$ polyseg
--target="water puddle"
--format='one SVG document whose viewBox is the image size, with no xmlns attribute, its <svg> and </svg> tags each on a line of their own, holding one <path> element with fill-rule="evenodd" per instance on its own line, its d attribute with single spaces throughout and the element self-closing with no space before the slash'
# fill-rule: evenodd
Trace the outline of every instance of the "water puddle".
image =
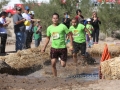
<svg viewBox="0 0 120 90">
<path fill-rule="evenodd" d="M 67 79 L 74 79 L 78 81 L 82 80 L 87 81 L 92 81 L 100 79 L 99 78 L 98 69 L 97 71 L 89 73 L 83 73 L 70 76 L 67 77 Z"/>
</svg>

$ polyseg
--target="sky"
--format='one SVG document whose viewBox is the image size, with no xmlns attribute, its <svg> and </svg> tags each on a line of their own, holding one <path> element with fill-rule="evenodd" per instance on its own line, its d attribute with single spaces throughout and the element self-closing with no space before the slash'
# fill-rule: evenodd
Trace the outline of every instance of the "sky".
<svg viewBox="0 0 120 90">
<path fill-rule="evenodd" d="M 3 6 L 3 8 L 6 8 L 6 7 L 13 8 L 14 7 L 14 4 L 20 4 L 21 3 L 20 0 L 10 0 L 10 2 L 7 4 Z M 49 3 L 49 0 L 37 0 L 39 4 L 40 2 L 46 2 Z M 0 0 L 1 2 L 2 0 Z M 31 0 L 32 2 L 33 0 Z M 28 1 L 28 0 L 25 1 Z M 35 0 L 34 0 L 35 1 Z"/>
<path fill-rule="evenodd" d="M 10 2 L 6 5 L 4 6 L 9 6 L 14 7 L 14 4 L 20 4 L 21 3 L 20 0 L 10 0 Z M 47 2 L 48 4 L 49 0 L 36 0 L 39 2 L 37 3 L 43 2 Z M 27 1 L 29 0 L 25 0 Z M 32 1 L 34 0 L 30 0 Z M 2 0 L 0 0 L 0 1 L 1 1 Z"/>
<path fill-rule="evenodd" d="M 45 2 L 49 2 L 49 0 L 36 0 L 39 2 L 43 2 L 41 1 Z M 10 2 L 20 2 L 20 0 L 10 0 Z M 27 1 L 29 0 L 25 0 Z M 34 0 L 30 0 L 32 1 Z"/>
</svg>

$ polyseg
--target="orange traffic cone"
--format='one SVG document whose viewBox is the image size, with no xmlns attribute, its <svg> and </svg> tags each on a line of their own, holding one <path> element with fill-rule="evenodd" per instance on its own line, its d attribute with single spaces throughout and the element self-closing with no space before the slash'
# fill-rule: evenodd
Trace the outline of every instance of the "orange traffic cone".
<svg viewBox="0 0 120 90">
<path fill-rule="evenodd" d="M 110 55 L 110 53 L 109 53 L 107 44 L 106 44 L 103 52 L 102 55 L 100 62 L 102 62 L 111 58 Z M 99 77 L 101 80 L 102 78 L 101 67 L 100 65 Z"/>
</svg>

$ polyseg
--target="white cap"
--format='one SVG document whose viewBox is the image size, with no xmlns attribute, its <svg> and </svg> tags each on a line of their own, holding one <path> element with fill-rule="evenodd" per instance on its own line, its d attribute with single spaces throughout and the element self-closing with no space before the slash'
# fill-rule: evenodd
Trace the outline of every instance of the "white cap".
<svg viewBox="0 0 120 90">
<path fill-rule="evenodd" d="M 31 11 L 28 13 L 34 15 L 35 14 L 34 11 Z"/>
<path fill-rule="evenodd" d="M 35 14 L 34 11 L 32 11 L 30 12 L 34 15 Z"/>
<path fill-rule="evenodd" d="M 88 17 L 87 21 L 91 21 L 90 17 L 89 19 Z"/>
</svg>

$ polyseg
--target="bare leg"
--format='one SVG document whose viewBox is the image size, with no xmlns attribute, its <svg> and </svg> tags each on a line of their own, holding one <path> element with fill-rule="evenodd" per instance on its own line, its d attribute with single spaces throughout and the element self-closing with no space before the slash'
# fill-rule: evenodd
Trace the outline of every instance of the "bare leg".
<svg viewBox="0 0 120 90">
<path fill-rule="evenodd" d="M 56 59 L 52 59 L 51 61 L 52 67 L 52 71 L 54 76 L 56 77 L 57 75 L 56 62 L 57 60 Z"/>
<path fill-rule="evenodd" d="M 87 62 L 84 55 L 83 57 L 82 55 L 82 65 L 85 66 Z"/>
<path fill-rule="evenodd" d="M 62 60 L 61 61 L 61 66 L 64 67 L 66 66 L 66 62 Z"/>
</svg>

